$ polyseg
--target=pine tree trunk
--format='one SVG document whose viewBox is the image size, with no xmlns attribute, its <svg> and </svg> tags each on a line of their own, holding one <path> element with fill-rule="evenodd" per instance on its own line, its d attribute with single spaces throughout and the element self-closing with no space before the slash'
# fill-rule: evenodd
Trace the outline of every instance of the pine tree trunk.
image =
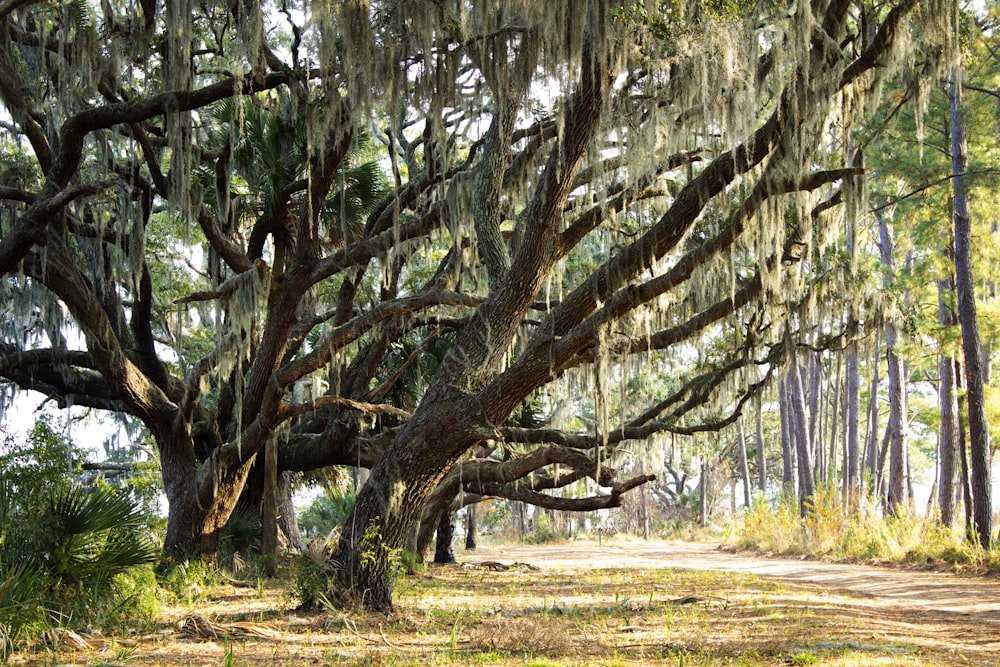
<svg viewBox="0 0 1000 667">
<path fill-rule="evenodd" d="M 837 478 L 838 450 L 838 440 L 837 435 L 840 429 L 838 423 L 841 398 L 842 370 L 842 357 L 838 354 L 832 385 L 833 395 L 828 405 L 829 419 L 829 447 L 827 461 L 828 462 L 824 478 L 826 482 L 832 485 L 836 483 Z"/>
<path fill-rule="evenodd" d="M 800 515 L 805 516 L 808 512 L 808 506 L 816 492 L 812 451 L 810 443 L 806 410 L 806 404 L 801 376 L 801 366 L 796 352 L 792 348 L 787 376 L 788 380 L 788 392 L 791 405 L 791 422 L 793 426 L 798 472 Z"/>
<path fill-rule="evenodd" d="M 880 473 L 878 442 L 879 421 L 878 402 L 878 395 L 881 341 L 881 329 L 876 329 L 871 362 L 869 366 L 872 370 L 872 378 L 869 387 L 869 395 L 866 416 L 865 457 L 869 483 L 868 495 L 874 497 L 878 495 L 877 479 Z"/>
<path fill-rule="evenodd" d="M 967 168 L 966 129 L 962 115 L 961 94 L 958 72 L 953 68 L 949 87 L 951 144 L 953 174 L 955 254 L 955 272 L 958 301 L 958 317 L 962 335 L 964 353 L 970 449 L 969 462 L 975 538 L 984 549 L 990 549 L 992 538 L 991 457 L 988 428 L 985 413 L 984 378 L 971 255 L 971 222 L 962 175 Z"/>
<path fill-rule="evenodd" d="M 744 497 L 744 507 L 748 509 L 751 507 L 751 490 L 752 486 L 748 464 L 746 443 L 742 423 L 742 418 L 736 419 L 736 435 L 738 443 L 742 477 Z"/>
<path fill-rule="evenodd" d="M 761 403 L 759 395 L 755 401 L 755 424 L 758 473 L 758 488 L 762 495 L 767 492 L 767 467 L 765 445 L 763 436 L 762 417 Z"/>
<path fill-rule="evenodd" d="M 940 521 L 944 525 L 950 527 L 954 524 L 956 504 L 958 498 L 959 466 L 959 435 L 957 395 L 955 383 L 955 367 L 954 358 L 951 354 L 943 353 L 939 359 L 939 400 L 941 419 L 939 447 L 939 470 L 938 501 Z M 940 280 L 938 284 L 939 323 L 946 329 L 955 325 L 953 314 L 946 301 L 945 294 L 950 291 L 950 281 Z"/>
<path fill-rule="evenodd" d="M 846 352 L 846 407 L 845 411 L 846 431 L 845 447 L 846 453 L 846 469 L 844 473 L 847 487 L 847 495 L 854 508 L 860 496 L 861 482 L 860 416 L 861 383 L 858 346 L 857 341 L 852 341 Z"/>
<path fill-rule="evenodd" d="M 288 543 L 300 551 L 305 551 L 306 546 L 300 532 L 293 500 L 293 494 L 295 482 L 294 473 L 285 472 L 279 475 L 278 480 L 277 520 L 280 533 L 284 535 Z"/>
<path fill-rule="evenodd" d="M 896 517 L 908 506 L 907 455 L 908 442 L 906 420 L 906 395 L 902 364 L 896 348 L 897 334 L 895 323 L 888 319 L 884 326 L 886 345 L 889 414 L 887 426 L 887 432 L 889 443 L 889 470 L 888 491 L 886 499 L 886 513 Z M 892 271 L 893 265 L 892 255 L 893 249 L 892 231 L 884 215 L 879 212 L 875 214 L 879 225 L 880 252 L 883 266 L 887 274 Z M 888 288 L 888 277 L 884 282 L 884 286 Z"/>
<path fill-rule="evenodd" d="M 261 505 L 261 553 L 264 558 L 267 575 L 274 576 L 277 572 L 277 559 L 279 543 L 278 513 L 278 484 L 277 443 L 273 436 L 264 447 L 264 493 Z"/>
<path fill-rule="evenodd" d="M 795 442 L 795 430 L 792 425 L 791 404 L 788 387 L 789 383 L 787 373 L 779 383 L 779 404 L 782 452 L 782 494 L 797 495 L 797 462 Z"/>
</svg>

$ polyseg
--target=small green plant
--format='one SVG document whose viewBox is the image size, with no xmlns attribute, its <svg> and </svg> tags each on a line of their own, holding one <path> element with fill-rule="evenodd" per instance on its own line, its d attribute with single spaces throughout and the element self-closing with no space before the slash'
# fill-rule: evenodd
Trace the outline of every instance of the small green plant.
<svg viewBox="0 0 1000 667">
<path fill-rule="evenodd" d="M 234 667 L 235 663 L 233 653 L 233 643 L 231 637 L 226 637 L 224 640 L 224 654 L 222 662 L 222 667 Z"/>
<path fill-rule="evenodd" d="M 334 583 L 334 570 L 327 561 L 316 560 L 307 555 L 299 555 L 294 562 L 294 595 L 303 608 L 323 608 L 330 605 L 328 595 Z"/>
</svg>

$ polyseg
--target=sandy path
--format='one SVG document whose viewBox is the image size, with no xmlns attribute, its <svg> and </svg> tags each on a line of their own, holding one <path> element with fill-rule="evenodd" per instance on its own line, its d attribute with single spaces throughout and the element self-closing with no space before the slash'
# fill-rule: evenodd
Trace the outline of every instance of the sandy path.
<svg viewBox="0 0 1000 667">
<path fill-rule="evenodd" d="M 976 621 L 1000 625 L 1000 580 L 988 577 L 967 577 L 946 573 L 905 570 L 807 560 L 763 557 L 721 550 L 718 545 L 672 541 L 631 541 L 613 544 L 582 541 L 553 545 L 511 545 L 483 547 L 474 552 L 460 552 L 459 559 L 468 562 L 499 561 L 504 563 L 523 562 L 542 568 L 566 571 L 599 568 L 669 568 L 732 571 L 827 587 L 882 600 L 890 604 L 921 609 L 929 612 L 976 616 Z"/>
</svg>

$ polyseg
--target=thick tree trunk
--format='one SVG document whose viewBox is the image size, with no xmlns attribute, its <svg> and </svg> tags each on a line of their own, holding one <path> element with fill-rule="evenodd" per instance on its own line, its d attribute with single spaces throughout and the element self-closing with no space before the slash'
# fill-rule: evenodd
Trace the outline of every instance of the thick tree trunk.
<svg viewBox="0 0 1000 667">
<path fill-rule="evenodd" d="M 372 469 L 368 481 L 358 494 L 354 510 L 343 531 L 332 561 L 338 564 L 341 593 L 374 609 L 387 610 L 392 608 L 392 592 L 399 569 L 402 552 L 420 519 L 425 500 L 443 479 L 450 467 L 475 441 L 468 428 L 468 416 L 477 413 L 459 396 L 447 395 L 454 391 L 444 387 L 435 401 L 432 395 L 422 418 L 414 416 Z"/>
<path fill-rule="evenodd" d="M 958 317 L 962 335 L 965 366 L 970 451 L 969 464 L 972 490 L 974 534 L 979 544 L 985 549 L 990 549 L 992 538 L 991 454 L 988 427 L 985 412 L 984 377 L 971 256 L 971 222 L 962 174 L 967 168 L 966 129 L 962 115 L 961 90 L 957 70 L 953 69 L 949 87 L 951 144 L 953 175 L 956 292 L 958 297 Z"/>
<path fill-rule="evenodd" d="M 216 474 L 213 485 L 200 484 L 201 475 L 206 474 L 205 466 L 199 466 L 193 454 L 193 446 L 182 441 L 188 436 L 158 435 L 157 440 L 161 456 L 161 473 L 168 504 L 168 520 L 163 553 L 172 558 L 184 558 L 199 556 L 213 563 L 217 556 L 221 532 L 237 503 L 250 468 L 249 463 L 228 469 L 226 474 Z M 180 453 L 187 452 L 190 456 Z"/>
</svg>

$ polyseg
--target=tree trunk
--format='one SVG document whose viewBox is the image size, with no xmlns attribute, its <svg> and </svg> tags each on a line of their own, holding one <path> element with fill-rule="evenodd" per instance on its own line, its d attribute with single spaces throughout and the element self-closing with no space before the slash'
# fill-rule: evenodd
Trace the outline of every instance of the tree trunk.
<svg viewBox="0 0 1000 667">
<path fill-rule="evenodd" d="M 277 444 L 276 439 L 272 437 L 264 447 L 264 489 L 263 500 L 261 504 L 261 552 L 264 559 L 267 575 L 274 576 L 277 572 L 277 560 L 279 545 L 278 506 L 278 495 Z"/>
<path fill-rule="evenodd" d="M 869 387 L 869 395 L 867 407 L 865 449 L 866 466 L 868 474 L 868 483 L 871 487 L 867 493 L 874 498 L 878 495 L 878 488 L 877 481 L 880 467 L 878 461 L 879 452 L 878 447 L 879 416 L 878 403 L 879 374 L 881 350 L 881 330 L 876 328 L 870 367 L 872 371 L 872 378 Z"/>
<path fill-rule="evenodd" d="M 851 342 L 847 349 L 846 370 L 846 409 L 844 414 L 846 422 L 846 436 L 845 445 L 847 466 L 844 474 L 847 484 L 848 496 L 854 504 L 860 496 L 861 478 L 860 419 L 860 412 L 861 384 L 858 345 L 856 340 Z"/>
<path fill-rule="evenodd" d="M 782 494 L 797 495 L 797 462 L 795 442 L 795 430 L 792 425 L 791 402 L 789 395 L 789 381 L 787 373 L 779 383 L 779 407 L 781 427 L 782 459 L 783 466 L 782 471 Z"/>
<path fill-rule="evenodd" d="M 699 487 L 699 524 L 704 527 L 708 525 L 709 513 L 709 500 L 708 496 L 709 488 L 708 480 L 710 469 L 706 458 L 702 455 L 701 464 L 701 473 Z"/>
<path fill-rule="evenodd" d="M 955 366 L 954 357 L 947 353 L 942 353 L 939 358 L 939 399 L 941 418 L 939 449 L 939 473 L 938 496 L 939 516 L 942 524 L 948 527 L 954 526 L 956 503 L 958 498 L 959 464 L 959 432 L 957 395 L 955 383 Z M 945 298 L 946 292 L 950 292 L 949 281 L 939 280 L 938 286 L 939 320 L 942 326 L 946 328 L 954 326 L 954 318 Z"/>
<path fill-rule="evenodd" d="M 838 354 L 836 362 L 833 384 L 833 395 L 828 405 L 829 417 L 829 441 L 828 464 L 826 469 L 825 480 L 828 484 L 835 485 L 837 481 L 838 449 L 839 415 L 841 400 L 842 370 L 842 356 Z"/>
<path fill-rule="evenodd" d="M 956 292 L 958 299 L 958 317 L 962 335 L 966 380 L 966 395 L 970 448 L 969 462 L 973 509 L 974 537 L 984 549 L 990 549 L 992 538 L 991 458 L 988 427 L 985 414 L 984 378 L 971 255 L 971 222 L 962 174 L 967 170 L 966 127 L 962 116 L 961 91 L 957 69 L 953 68 L 949 87 L 951 144 L 953 176 Z"/>
<path fill-rule="evenodd" d="M 742 481 L 743 485 L 744 505 L 746 509 L 750 508 L 752 503 L 751 498 L 751 490 L 752 486 L 748 464 L 746 443 L 742 423 L 742 418 L 738 418 L 736 422 L 736 434 L 738 445 L 740 458 Z"/>
<path fill-rule="evenodd" d="M 455 558 L 452 543 L 455 531 L 454 524 L 454 514 L 450 511 L 445 511 L 441 516 L 437 526 L 434 563 L 442 564 L 455 563 Z"/>
<path fill-rule="evenodd" d="M 767 467 L 765 445 L 763 435 L 761 401 L 759 394 L 755 401 L 755 428 L 758 471 L 758 488 L 761 494 L 765 494 L 767 489 Z"/>
<path fill-rule="evenodd" d="M 465 550 L 475 550 L 477 547 L 476 541 L 477 535 L 477 509 L 478 503 L 474 503 L 467 506 L 466 511 L 466 527 Z"/>
<path fill-rule="evenodd" d="M 278 483 L 277 522 L 280 533 L 284 535 L 288 543 L 300 551 L 305 552 L 306 546 L 300 532 L 293 500 L 293 494 L 295 483 L 294 473 L 285 473 L 279 474 Z"/>
<path fill-rule="evenodd" d="M 889 476 L 885 510 L 889 515 L 898 516 L 908 505 L 907 457 L 908 447 L 906 409 L 906 393 L 902 362 L 897 352 L 897 333 L 895 323 L 887 319 L 884 326 L 886 347 L 889 411 L 887 430 L 889 442 Z M 886 277 L 882 284 L 888 289 L 888 273 L 892 271 L 893 263 L 892 257 L 893 247 L 892 231 L 885 216 L 877 211 L 876 216 L 878 222 L 881 258 Z"/>
<path fill-rule="evenodd" d="M 822 384 L 822 364 L 819 353 L 813 352 L 808 355 L 809 365 L 800 369 L 800 379 L 803 383 L 803 392 L 808 406 L 808 428 L 811 459 L 813 463 L 814 485 L 817 480 L 823 479 L 823 471 L 826 463 L 825 458 L 822 423 L 823 419 Z M 805 383 L 806 378 L 805 371 L 808 370 L 808 387 Z"/>
<path fill-rule="evenodd" d="M 168 516 L 164 547 L 166 557 L 184 559 L 197 556 L 214 563 L 217 557 L 221 532 L 236 505 L 250 469 L 250 463 L 226 469 L 227 474 L 215 474 L 213 484 L 199 483 L 203 475 L 212 473 L 197 462 L 189 435 L 154 433 L 160 453 L 161 473 L 168 505 Z"/>
<path fill-rule="evenodd" d="M 808 507 L 816 491 L 812 453 L 809 436 L 806 405 L 801 374 L 801 369 L 797 352 L 791 346 L 789 367 L 787 372 L 788 382 L 788 390 L 791 407 L 791 422 L 793 426 L 798 472 L 800 515 L 805 516 L 808 511 Z"/>
</svg>

